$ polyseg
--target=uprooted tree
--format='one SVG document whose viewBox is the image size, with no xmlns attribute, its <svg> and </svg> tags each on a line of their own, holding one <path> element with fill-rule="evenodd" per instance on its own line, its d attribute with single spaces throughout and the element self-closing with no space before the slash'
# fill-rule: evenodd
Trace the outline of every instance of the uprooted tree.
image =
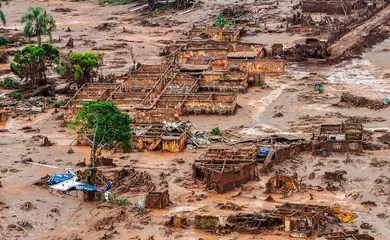
<svg viewBox="0 0 390 240">
<path fill-rule="evenodd" d="M 33 45 L 26 46 L 20 53 L 16 53 L 13 60 L 10 64 L 11 71 L 23 80 L 26 80 L 27 84 L 31 87 L 38 87 L 43 86 L 47 84 L 47 79 L 46 75 L 47 71 L 51 69 L 55 64 L 59 62 L 59 51 L 51 45 L 47 44 L 44 44 L 40 47 Z"/>
<path fill-rule="evenodd" d="M 99 61 L 99 55 L 95 53 L 88 53 L 90 52 L 85 53 L 71 52 L 65 61 L 61 63 L 61 66 L 57 67 L 57 72 L 63 77 L 67 78 L 71 81 L 76 83 L 80 87 L 85 83 L 92 82 L 95 77 L 96 77 L 98 73 Z"/>
<path fill-rule="evenodd" d="M 97 160 L 103 150 L 112 150 L 113 148 L 121 146 L 124 151 L 130 151 L 131 149 L 132 130 L 130 124 L 132 123 L 132 119 L 127 114 L 121 113 L 117 107 L 112 102 L 99 102 L 87 101 L 82 104 L 82 108 L 72 124 L 81 125 L 85 138 L 91 146 L 89 175 L 87 179 L 88 184 L 94 185 L 94 176 L 96 172 L 94 167 Z M 86 200 L 93 200 L 95 194 L 87 194 Z"/>
</svg>

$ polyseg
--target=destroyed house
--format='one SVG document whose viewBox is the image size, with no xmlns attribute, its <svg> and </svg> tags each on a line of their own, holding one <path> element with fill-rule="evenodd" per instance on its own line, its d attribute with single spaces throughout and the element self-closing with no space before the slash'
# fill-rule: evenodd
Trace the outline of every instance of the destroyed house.
<svg viewBox="0 0 390 240">
<path fill-rule="evenodd" d="M 113 102 L 119 110 L 128 114 L 133 118 L 135 123 L 140 124 L 160 124 L 164 121 L 173 122 L 179 120 L 179 116 L 186 114 L 208 114 L 229 115 L 234 114 L 237 108 L 237 96 L 236 92 L 246 92 L 249 82 L 262 82 L 264 77 L 258 77 L 242 72 L 233 72 L 225 71 L 217 73 L 210 73 L 208 70 L 210 62 L 207 58 L 201 59 L 188 58 L 184 67 L 179 65 L 141 65 L 139 69 L 131 73 L 121 84 L 103 83 L 90 83 L 84 84 L 63 108 L 64 112 L 64 120 L 67 122 L 74 118 L 81 107 L 82 102 L 87 101 L 106 101 Z M 241 46 L 237 45 L 236 48 L 246 48 Z"/>
<path fill-rule="evenodd" d="M 258 159 L 257 158 L 257 149 L 253 147 L 246 147 L 235 150 L 230 148 L 209 148 L 206 153 L 204 153 L 201 157 L 201 159 L 210 160 L 228 159 L 235 160 L 245 160 L 249 161 Z"/>
<path fill-rule="evenodd" d="M 321 125 L 320 130 L 319 136 L 317 137 L 319 144 L 314 148 L 323 148 L 330 152 L 358 152 L 362 151 L 363 128 L 361 124 L 351 124 L 343 123 L 341 124 L 325 125 Z"/>
<path fill-rule="evenodd" d="M 228 92 L 241 92 L 245 93 L 247 91 L 249 75 L 247 73 L 235 72 L 219 72 L 207 71 L 203 72 L 199 79 L 199 89 L 205 91 Z"/>
<path fill-rule="evenodd" d="M 287 203 L 283 205 L 276 207 L 276 209 L 267 212 L 271 218 L 276 218 L 283 222 L 283 226 L 279 227 L 281 231 L 289 232 L 289 235 L 292 237 L 304 238 L 312 236 L 318 228 L 319 221 L 324 218 L 331 213 L 330 207 L 326 206 L 311 205 L 299 204 Z"/>
<path fill-rule="evenodd" d="M 266 234 L 270 232 L 278 232 L 278 234 L 286 233 L 295 238 L 306 238 L 315 235 L 317 229 L 320 221 L 324 219 L 327 215 L 331 213 L 330 207 L 313 205 L 297 204 L 287 203 L 281 206 L 277 206 L 274 210 L 267 210 L 263 212 L 247 213 L 242 213 L 235 215 L 231 215 L 227 217 L 205 216 L 195 215 L 195 228 L 217 233 L 226 233 L 235 232 L 255 234 Z"/>
<path fill-rule="evenodd" d="M 213 27 L 201 28 L 193 27 L 188 33 L 191 38 L 195 38 L 199 37 L 203 38 L 207 38 L 211 39 L 215 41 L 235 41 L 239 40 L 240 36 L 240 29 L 234 28 L 229 28 L 227 29 L 219 27 Z"/>
<path fill-rule="evenodd" d="M 267 183 L 266 186 L 266 193 L 285 193 L 294 190 L 298 188 L 298 183 L 296 178 L 289 176 L 277 175 L 275 176 L 270 178 Z"/>
<path fill-rule="evenodd" d="M 200 40 L 198 41 L 189 41 L 186 45 L 185 44 L 183 49 L 186 50 L 212 49 L 216 49 L 225 50 L 229 52 L 255 52 L 261 55 L 261 57 L 264 57 L 265 53 L 264 46 L 263 44 L 255 43 L 250 43 L 235 41 L 227 41 L 225 42 L 209 40 Z"/>
<path fill-rule="evenodd" d="M 283 74 L 285 71 L 285 63 L 283 60 L 271 59 L 227 59 L 223 60 L 215 60 L 211 62 L 210 70 L 217 71 L 238 71 L 251 74 L 259 73 L 264 74 L 274 74 L 272 75 Z"/>
<path fill-rule="evenodd" d="M 237 108 L 237 94 L 227 93 L 198 93 L 196 94 L 164 94 L 159 97 L 155 105 L 157 108 L 176 109 L 178 116 L 186 114 L 211 114 L 226 115 L 230 115 L 234 114 Z"/>
<path fill-rule="evenodd" d="M 265 52 L 263 44 L 252 43 L 232 42 L 221 42 L 213 41 L 207 40 L 209 41 L 192 41 L 183 47 L 177 53 L 176 62 L 180 64 L 189 64 L 186 62 L 190 59 L 199 60 L 232 59 L 239 59 L 243 60 L 248 59 L 260 59 L 265 57 Z"/>
<path fill-rule="evenodd" d="M 170 152 L 179 152 L 184 150 L 187 137 L 186 131 L 188 130 L 188 125 L 184 122 L 179 123 L 171 123 L 176 125 L 171 129 L 167 128 L 167 124 L 137 124 L 133 126 L 134 131 L 134 135 L 132 141 L 132 147 L 135 149 L 143 150 L 145 149 L 150 151 L 159 150 Z"/>
<path fill-rule="evenodd" d="M 195 228 L 198 229 L 219 234 L 227 234 L 233 232 L 256 234 L 266 233 L 274 230 L 274 229 L 283 224 L 283 222 L 276 218 L 271 218 L 268 214 L 259 212 L 260 213 L 242 213 L 225 217 L 209 216 L 199 215 L 195 216 Z"/>
<path fill-rule="evenodd" d="M 208 151 L 203 157 L 203 159 L 195 160 L 193 167 L 193 174 L 195 179 L 203 181 L 206 183 L 208 189 L 213 189 L 219 193 L 224 193 L 242 185 L 257 178 L 257 169 L 258 163 L 254 160 L 255 152 L 248 150 L 253 154 L 244 153 L 237 151 L 228 151 L 221 149 L 223 150 L 218 150 Z"/>
<path fill-rule="evenodd" d="M 362 1 L 352 0 L 337 0 L 333 1 L 317 0 L 305 0 L 300 2 L 301 6 L 302 12 L 307 13 L 317 13 L 338 14 L 351 14 L 353 9 L 357 9 L 362 7 L 361 2 Z"/>
<path fill-rule="evenodd" d="M 118 91 L 121 85 L 112 83 L 85 83 L 66 104 L 64 107 L 62 107 L 64 114 L 64 118 L 65 122 L 68 122 L 74 118 L 82 107 L 82 103 L 86 101 L 107 101 L 114 92 Z"/>
<path fill-rule="evenodd" d="M 170 201 L 169 197 L 168 190 L 164 190 L 166 191 L 158 192 L 149 192 L 145 199 L 145 205 L 147 208 L 156 209 L 162 209 L 169 205 Z"/>
</svg>

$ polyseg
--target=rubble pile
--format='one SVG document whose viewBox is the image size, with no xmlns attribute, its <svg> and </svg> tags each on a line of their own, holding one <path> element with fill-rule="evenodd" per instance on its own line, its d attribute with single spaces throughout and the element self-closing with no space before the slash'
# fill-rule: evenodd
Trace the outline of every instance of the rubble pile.
<svg viewBox="0 0 390 240">
<path fill-rule="evenodd" d="M 390 146 L 390 134 L 388 133 L 385 134 L 378 138 L 378 139 L 381 143 L 386 144 Z"/>
<path fill-rule="evenodd" d="M 95 27 L 96 30 L 103 31 L 109 31 L 112 29 L 110 28 L 116 27 L 117 24 L 113 23 L 102 23 Z"/>
<path fill-rule="evenodd" d="M 53 144 L 46 136 L 40 135 L 36 135 L 32 136 L 28 145 L 33 146 L 52 146 Z"/>
<path fill-rule="evenodd" d="M 327 191 L 338 191 L 342 189 L 344 189 L 343 184 L 346 180 L 347 179 L 343 176 L 348 173 L 345 172 L 347 171 L 342 170 L 338 170 L 334 172 L 325 172 L 323 179 L 327 185 L 326 188 Z"/>
<path fill-rule="evenodd" d="M 251 13 L 245 5 L 235 5 L 233 6 L 227 7 L 222 10 L 221 9 L 220 15 L 227 19 L 234 20 L 242 17 L 250 13 Z"/>
<path fill-rule="evenodd" d="M 102 170 L 97 169 L 95 175 L 94 181 L 94 185 L 100 186 L 104 186 L 108 184 L 110 178 L 113 182 L 112 188 L 115 193 L 120 194 L 130 192 L 143 192 L 152 191 L 155 189 L 155 185 L 152 182 L 152 178 L 146 171 L 140 172 L 130 168 L 124 168 L 120 170 L 108 171 L 103 172 Z M 85 170 L 81 170 L 76 172 L 81 180 L 87 179 L 89 169 Z"/>
<path fill-rule="evenodd" d="M 146 172 L 145 171 L 141 172 L 139 172 L 133 169 L 123 169 L 121 170 L 116 172 L 115 175 L 116 176 L 114 180 L 113 189 L 118 193 L 125 193 L 130 191 L 134 192 L 145 191 L 153 191 L 155 188 L 154 184 L 152 183 L 152 179 L 150 175 Z"/>
<path fill-rule="evenodd" d="M 49 188 L 49 187 L 47 183 L 50 178 L 50 175 L 45 175 L 47 176 L 42 177 L 31 185 L 41 187 L 47 189 Z"/>
<path fill-rule="evenodd" d="M 36 206 L 32 204 L 32 203 L 28 201 L 21 205 L 20 209 L 23 211 L 29 212 L 30 211 L 36 209 Z"/>
<path fill-rule="evenodd" d="M 357 96 L 350 93 L 343 93 L 340 98 L 340 103 L 343 104 L 343 102 L 346 106 L 361 107 L 367 107 L 367 108 L 376 110 L 385 108 L 389 106 L 381 101 L 368 99 L 364 97 Z"/>
<path fill-rule="evenodd" d="M 218 208 L 222 210 L 226 210 L 241 211 L 242 209 L 242 207 L 236 204 L 231 202 L 226 202 L 228 203 L 220 203 L 217 205 L 217 209 Z"/>
<path fill-rule="evenodd" d="M 102 230 L 106 231 L 110 231 L 114 230 L 117 224 L 123 221 L 127 218 L 126 213 L 124 210 L 121 210 L 120 212 L 113 216 L 105 217 L 97 222 L 94 226 L 94 230 L 97 231 L 102 231 Z"/>
</svg>

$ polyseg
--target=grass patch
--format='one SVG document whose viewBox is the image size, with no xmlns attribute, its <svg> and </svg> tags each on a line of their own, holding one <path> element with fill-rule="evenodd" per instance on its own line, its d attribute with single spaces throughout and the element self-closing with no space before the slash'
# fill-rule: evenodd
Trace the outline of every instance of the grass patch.
<svg viewBox="0 0 390 240">
<path fill-rule="evenodd" d="M 18 100 L 22 99 L 22 94 L 18 92 L 14 92 L 12 95 L 12 97 L 13 99 Z"/>
<path fill-rule="evenodd" d="M 10 77 L 6 77 L 1 84 L 2 87 L 6 89 L 17 89 L 19 86 L 19 84 L 14 78 Z"/>
</svg>

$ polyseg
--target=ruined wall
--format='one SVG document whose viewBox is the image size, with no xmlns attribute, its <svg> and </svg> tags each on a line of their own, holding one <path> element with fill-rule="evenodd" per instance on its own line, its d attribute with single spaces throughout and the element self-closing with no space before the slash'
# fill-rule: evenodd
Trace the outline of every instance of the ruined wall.
<svg viewBox="0 0 390 240">
<path fill-rule="evenodd" d="M 171 78 L 169 78 L 172 71 L 172 69 L 170 69 L 166 71 L 159 80 L 158 80 L 149 93 L 148 93 L 143 102 L 144 105 L 148 105 L 152 104 L 152 103 L 157 96 L 161 94 L 167 83 L 170 79 Z"/>
<path fill-rule="evenodd" d="M 153 109 L 147 110 L 138 110 L 135 117 L 134 122 L 140 124 L 142 124 L 163 123 L 163 121 L 171 122 L 175 122 L 179 121 L 179 118 L 175 109 L 157 108 Z"/>
<path fill-rule="evenodd" d="M 150 90 L 156 83 L 161 76 L 162 75 L 157 76 L 153 75 L 147 76 L 149 75 L 141 76 L 137 75 L 139 76 L 131 78 L 125 82 L 126 91 L 131 92 L 145 92 Z"/>
<path fill-rule="evenodd" d="M 327 9 L 326 13 L 329 14 L 351 14 L 352 12 L 352 6 L 348 3 L 344 2 L 342 3 L 338 1 L 333 1 L 335 2 L 327 2 Z"/>
<path fill-rule="evenodd" d="M 159 150 L 176 153 L 184 150 L 186 145 L 185 145 L 187 138 L 187 134 L 172 134 L 172 136 L 167 135 L 162 137 L 163 133 L 157 133 L 153 135 L 137 135 L 133 137 L 132 142 L 133 149 L 146 150 L 151 151 L 155 150 Z"/>
<path fill-rule="evenodd" d="M 170 202 L 169 197 L 168 190 L 161 192 L 151 192 L 146 196 L 145 201 L 145 205 L 147 208 L 158 209 L 162 209 L 166 207 L 169 203 Z"/>
<path fill-rule="evenodd" d="M 187 135 L 185 134 L 183 134 L 179 139 L 175 138 L 163 137 L 162 140 L 162 149 L 163 151 L 176 153 L 180 152 L 184 150 L 186 145 Z"/>
<path fill-rule="evenodd" d="M 254 60 L 214 60 L 211 65 L 211 70 L 217 71 L 222 70 L 228 71 L 235 70 L 247 73 L 256 73 L 279 74 L 283 74 L 285 71 L 285 62 L 281 60 L 267 59 L 258 59 Z"/>
<path fill-rule="evenodd" d="M 322 148 L 327 150 L 329 152 L 340 152 L 344 153 L 349 152 L 356 152 L 354 153 L 362 152 L 363 148 L 362 145 L 362 141 L 350 141 L 347 140 L 343 141 L 327 141 L 321 142 L 314 147 L 317 149 Z"/>
<path fill-rule="evenodd" d="M 178 54 L 177 61 L 178 64 L 186 64 L 187 60 L 190 59 L 198 59 L 202 57 L 210 57 L 213 59 L 226 59 L 227 56 L 229 52 L 228 50 L 220 49 L 201 49 L 197 50 L 186 50 L 182 51 Z"/>
<path fill-rule="evenodd" d="M 232 42 L 233 51 L 236 52 L 253 52 L 260 53 L 259 56 L 260 57 L 264 57 L 264 45 L 262 44 L 250 43 L 234 42 L 233 44 Z"/>
<path fill-rule="evenodd" d="M 62 109 L 64 118 L 64 122 L 67 123 L 68 123 L 75 118 L 77 114 L 80 110 L 82 108 L 78 107 L 63 107 Z"/>
<path fill-rule="evenodd" d="M 253 162 L 242 166 L 239 170 L 231 171 L 233 170 L 223 172 L 219 172 L 208 170 L 205 168 L 201 168 L 197 170 L 197 166 L 194 167 L 194 176 L 196 176 L 196 171 L 201 171 L 206 177 L 208 186 L 214 186 L 218 187 L 215 189 L 218 193 L 224 193 L 242 185 L 256 178 L 257 174 L 256 175 L 257 169 L 257 163 Z"/>
<path fill-rule="evenodd" d="M 207 100 L 209 99 L 201 99 L 196 96 L 192 97 L 187 97 L 187 99 L 183 105 L 183 109 L 184 113 L 189 114 L 202 114 L 200 113 L 209 114 L 234 114 L 236 110 L 237 104 L 237 96 L 235 95 L 218 96 L 214 95 L 213 99 Z"/>
<path fill-rule="evenodd" d="M 352 12 L 352 4 L 345 1 L 341 2 L 342 1 L 318 1 L 308 0 L 306 1 L 301 1 L 301 6 L 302 12 L 320 13 L 335 14 L 351 14 Z"/>
<path fill-rule="evenodd" d="M 287 30 L 287 32 L 299 33 L 308 32 L 313 32 L 314 30 L 314 28 L 312 27 L 295 26 L 289 26 Z"/>
<path fill-rule="evenodd" d="M 207 73 L 202 75 L 199 81 L 199 88 L 205 91 L 228 92 L 246 92 L 248 87 L 248 74 L 244 73 L 237 72 L 223 73 L 216 73 Z"/>
<path fill-rule="evenodd" d="M 275 151 L 271 151 L 269 155 L 265 161 L 263 167 L 262 166 L 262 171 L 266 171 L 270 170 L 273 166 L 293 157 L 294 156 L 302 152 L 312 152 L 313 148 L 313 147 L 312 143 L 301 143 L 299 144 L 294 144 L 287 147 L 276 149 Z"/>
<path fill-rule="evenodd" d="M 169 67 L 169 65 L 143 65 L 139 68 L 138 72 L 142 73 L 146 72 L 151 73 L 161 73 L 161 74 L 166 71 Z"/>
<path fill-rule="evenodd" d="M 325 141 L 313 144 L 314 143 L 304 143 L 292 145 L 288 147 L 278 149 L 270 153 L 263 165 L 262 171 L 266 171 L 270 170 L 274 166 L 282 162 L 287 159 L 289 159 L 298 154 L 302 152 L 311 152 L 315 149 L 324 149 L 329 152 L 340 152 L 344 153 L 349 152 L 353 152 L 357 153 L 362 152 L 363 148 L 362 145 L 362 141 L 351 141 L 345 140 L 343 141 Z"/>
</svg>

